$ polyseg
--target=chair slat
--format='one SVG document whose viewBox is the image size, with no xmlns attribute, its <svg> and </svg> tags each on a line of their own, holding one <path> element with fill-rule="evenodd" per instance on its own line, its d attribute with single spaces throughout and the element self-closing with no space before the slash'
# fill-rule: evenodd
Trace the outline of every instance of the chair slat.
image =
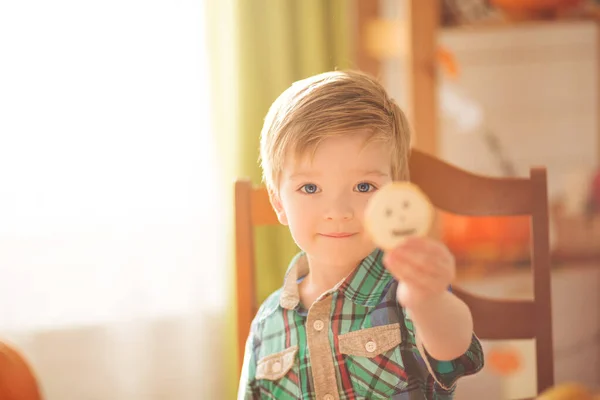
<svg viewBox="0 0 600 400">
<path fill-rule="evenodd" d="M 553 349 L 552 323 L 551 306 L 551 277 L 549 271 L 550 261 L 549 238 L 549 219 L 547 195 L 547 174 L 545 168 L 532 168 L 530 173 L 534 203 L 532 214 L 533 247 L 535 251 L 532 254 L 534 296 L 536 300 L 536 322 L 538 333 L 544 332 L 536 337 L 536 359 L 538 379 L 538 391 L 543 391 L 549 388 L 554 378 L 554 353 L 546 349 Z"/>
<path fill-rule="evenodd" d="M 493 340 L 530 339 L 536 337 L 535 303 L 530 300 L 509 300 L 491 299 L 471 294 L 458 287 L 453 287 L 453 293 L 464 301 L 469 307 L 473 316 L 474 326 L 474 331 L 480 339 Z"/>
<path fill-rule="evenodd" d="M 255 269 L 254 264 L 254 240 L 252 220 L 251 216 L 253 187 L 249 180 L 238 180 L 235 185 L 235 200 L 236 270 L 237 304 L 238 357 L 241 367 L 241 360 L 243 360 L 245 344 L 251 323 L 255 313 L 256 294 L 254 273 Z"/>
<path fill-rule="evenodd" d="M 255 188 L 252 192 L 252 221 L 254 226 L 275 225 L 279 223 L 276 215 L 270 203 L 270 202 L 267 190 L 263 188 Z"/>
<path fill-rule="evenodd" d="M 433 204 L 438 208 L 455 214 L 476 216 L 509 215 L 526 215 L 532 212 L 532 199 L 531 184 L 528 179 L 518 178 L 497 178 L 482 176 L 470 173 L 424 153 L 413 151 L 410 160 L 410 167 L 411 181 L 419 186 L 428 196 Z"/>
</svg>

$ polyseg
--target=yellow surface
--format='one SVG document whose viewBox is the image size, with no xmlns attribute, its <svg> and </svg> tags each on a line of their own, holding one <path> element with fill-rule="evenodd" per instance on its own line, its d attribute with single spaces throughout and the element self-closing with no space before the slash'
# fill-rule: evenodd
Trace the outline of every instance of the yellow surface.
<svg viewBox="0 0 600 400">
<path fill-rule="evenodd" d="M 557 386 L 546 391 L 539 396 L 538 396 L 537 400 L 595 400 L 600 398 L 600 396 L 594 396 L 590 390 L 583 386 L 579 384 L 575 383 L 566 383 Z"/>
</svg>

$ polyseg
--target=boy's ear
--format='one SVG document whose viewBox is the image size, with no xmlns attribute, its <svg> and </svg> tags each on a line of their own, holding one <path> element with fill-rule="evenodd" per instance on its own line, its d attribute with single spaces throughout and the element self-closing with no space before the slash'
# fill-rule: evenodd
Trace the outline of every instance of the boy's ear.
<svg viewBox="0 0 600 400">
<path fill-rule="evenodd" d="M 268 190 L 269 196 L 270 201 L 273 208 L 276 213 L 277 217 L 279 221 L 282 225 L 288 225 L 288 221 L 280 197 L 275 193 L 271 190 Z"/>
</svg>

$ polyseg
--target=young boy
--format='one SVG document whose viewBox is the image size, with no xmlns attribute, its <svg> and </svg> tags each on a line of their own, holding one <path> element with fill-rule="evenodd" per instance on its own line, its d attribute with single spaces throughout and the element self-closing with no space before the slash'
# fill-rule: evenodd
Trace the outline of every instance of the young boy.
<svg viewBox="0 0 600 400">
<path fill-rule="evenodd" d="M 377 189 L 394 180 L 407 180 L 410 133 L 404 114 L 379 83 L 364 74 L 349 71 L 324 73 L 295 83 L 274 102 L 266 117 L 261 136 L 261 156 L 264 178 L 273 207 L 281 223 L 289 226 L 292 236 L 302 251 L 292 260 L 281 288 L 262 304 L 253 322 L 247 343 L 238 399 L 306 399 L 329 400 L 363 399 L 432 400 L 451 399 L 458 378 L 477 372 L 483 365 L 482 349 L 473 332 L 472 316 L 467 306 L 448 290 L 455 273 L 454 259 L 444 245 L 429 238 L 412 238 L 386 254 L 377 249 L 365 231 L 363 216 L 367 201 Z"/>
</svg>

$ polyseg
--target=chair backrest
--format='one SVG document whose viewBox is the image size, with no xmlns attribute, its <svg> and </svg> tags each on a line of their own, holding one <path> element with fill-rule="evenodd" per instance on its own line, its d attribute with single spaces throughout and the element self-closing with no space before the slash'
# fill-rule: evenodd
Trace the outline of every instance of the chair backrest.
<svg viewBox="0 0 600 400">
<path fill-rule="evenodd" d="M 465 171 L 417 150 L 412 150 L 410 161 L 411 181 L 419 186 L 429 197 L 436 208 L 455 214 L 473 216 L 504 216 L 527 215 L 531 216 L 531 258 L 534 293 L 534 300 L 508 300 L 490 299 L 468 293 L 453 285 L 453 292 L 469 306 L 473 315 L 475 332 L 480 339 L 497 340 L 524 339 L 536 339 L 537 387 L 538 394 L 553 385 L 554 373 L 551 308 L 549 234 L 546 168 L 532 168 L 529 178 L 495 178 L 478 175 Z M 254 187 L 249 180 L 237 180 L 235 186 L 237 289 L 239 366 L 242 365 L 245 343 L 252 319 L 257 311 L 255 284 L 254 228 L 258 226 L 277 225 L 278 221 L 269 201 L 265 187 Z"/>
</svg>

